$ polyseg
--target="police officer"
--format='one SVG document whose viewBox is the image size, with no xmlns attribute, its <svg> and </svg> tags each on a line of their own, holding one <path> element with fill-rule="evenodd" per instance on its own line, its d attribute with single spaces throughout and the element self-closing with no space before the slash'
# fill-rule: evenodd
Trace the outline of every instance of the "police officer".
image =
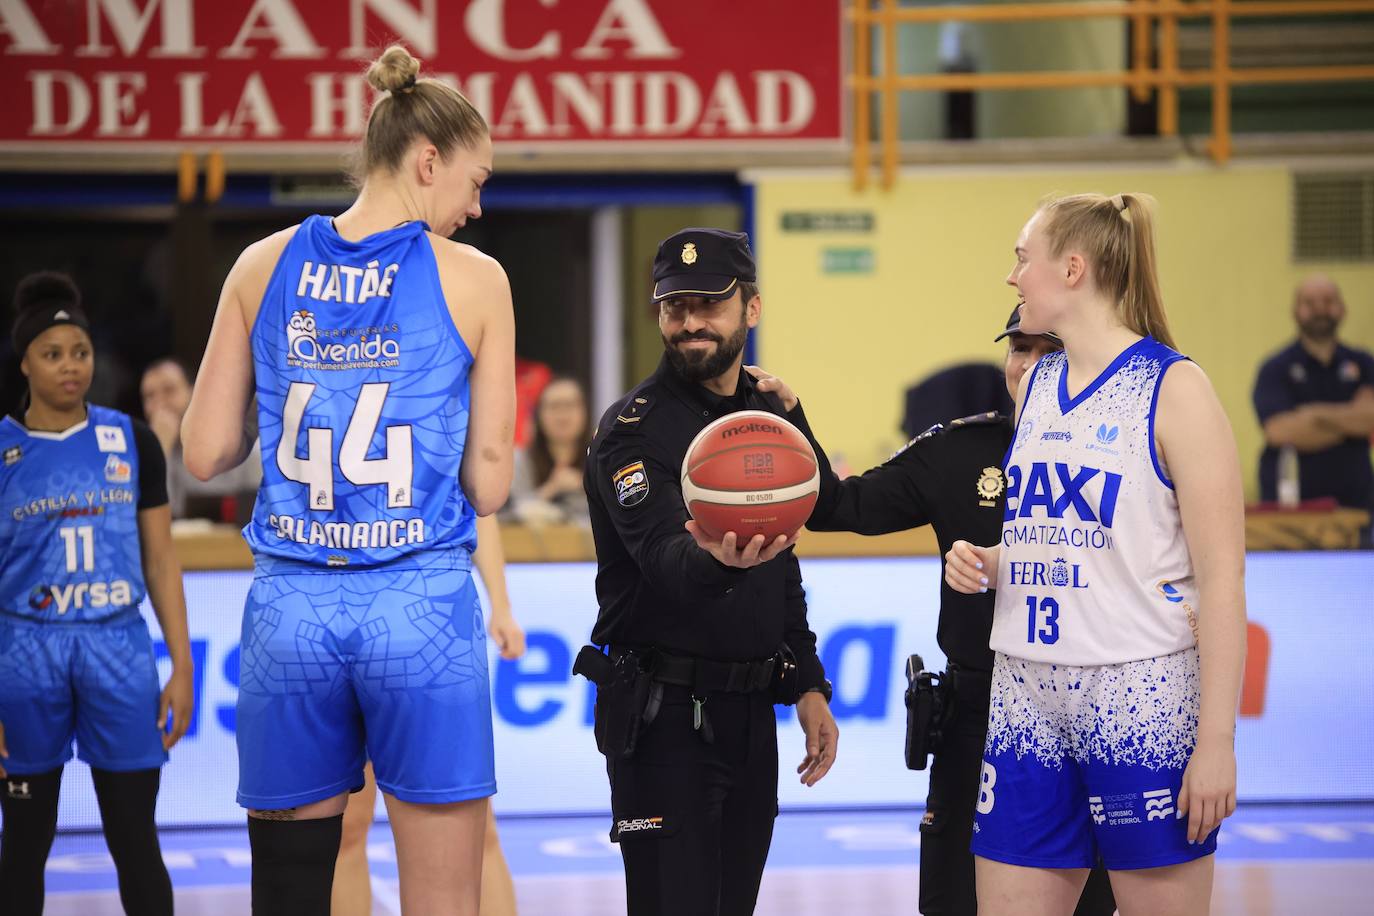
<svg viewBox="0 0 1374 916">
<path fill-rule="evenodd" d="M 840 480 L 832 473 L 822 448 L 804 425 L 822 466 L 820 497 L 807 527 L 813 530 L 845 530 L 873 536 L 932 524 L 943 556 L 957 538 L 977 543 L 995 543 L 1001 536 L 1005 485 L 1001 465 L 1014 436 L 1013 418 L 994 412 L 954 420 L 946 426 L 937 425 L 913 439 L 889 461 L 859 477 Z M 973 856 L 970 847 L 987 724 L 993 653 L 989 647 L 995 594 L 966 595 L 953 590 L 942 579 L 937 641 L 949 663 L 943 686 L 950 717 L 943 725 L 943 742 L 935 751 L 921 833 L 919 908 L 927 916 L 977 913 Z M 1021 334 L 1018 309 L 1013 311 L 1004 330 L 994 340 L 1009 339 L 1004 368 L 1007 387 L 1013 398 L 1022 375 L 1042 356 L 1063 346 L 1056 336 Z M 1077 910 L 1079 916 L 1111 915 L 1115 908 L 1105 869 L 1094 869 Z M 781 379 L 764 375 L 757 385 L 789 402 L 795 397 Z"/>
<path fill-rule="evenodd" d="M 718 417 L 747 408 L 784 413 L 778 397 L 761 392 L 742 366 L 743 344 L 763 311 L 747 235 L 715 229 L 685 229 L 661 242 L 653 265 L 654 293 L 665 354 L 657 370 L 605 413 L 590 448 L 584 478 L 598 563 L 596 586 L 600 609 L 590 647 L 584 648 L 575 669 L 597 682 L 596 733 L 599 748 L 607 757 L 613 815 L 612 840 L 622 848 L 629 914 L 701 916 L 752 914 L 777 812 L 778 754 L 774 702 L 796 703 L 807 752 L 797 771 L 808 786 L 822 778 L 834 762 L 838 731 L 828 705 L 830 691 L 807 620 L 800 568 L 788 537 L 765 544 L 761 534 L 740 546 L 733 532 L 712 543 L 688 518 L 679 484 L 681 463 L 695 434 Z M 797 422 L 799 406 L 786 415 Z"/>
</svg>

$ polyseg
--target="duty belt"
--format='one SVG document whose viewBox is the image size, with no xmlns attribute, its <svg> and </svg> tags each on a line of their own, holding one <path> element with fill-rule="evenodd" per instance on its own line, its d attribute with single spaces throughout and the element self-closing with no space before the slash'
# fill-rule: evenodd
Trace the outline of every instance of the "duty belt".
<svg viewBox="0 0 1374 916">
<path fill-rule="evenodd" d="M 758 661 L 744 662 L 725 662 L 697 657 L 676 655 L 660 650 L 635 650 L 613 647 L 610 654 L 613 662 L 628 654 L 652 661 L 645 667 L 654 681 L 690 688 L 695 695 L 702 696 L 711 693 L 753 693 L 771 689 L 777 661 L 776 657 Z"/>
</svg>

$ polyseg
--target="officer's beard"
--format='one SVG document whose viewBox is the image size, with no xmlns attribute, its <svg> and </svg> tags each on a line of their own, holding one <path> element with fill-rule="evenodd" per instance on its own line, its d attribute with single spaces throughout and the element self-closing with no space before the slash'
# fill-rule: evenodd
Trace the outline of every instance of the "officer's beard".
<svg viewBox="0 0 1374 916">
<path fill-rule="evenodd" d="M 738 329 L 727 339 L 707 330 L 692 333 L 680 332 L 671 338 L 663 337 L 666 354 L 672 368 L 681 376 L 690 382 L 701 383 L 717 377 L 731 369 L 734 362 L 743 349 L 748 333 L 747 323 L 741 319 Z M 683 351 L 677 344 L 692 340 L 713 340 L 717 345 L 713 351 L 705 352 L 698 349 Z"/>
</svg>

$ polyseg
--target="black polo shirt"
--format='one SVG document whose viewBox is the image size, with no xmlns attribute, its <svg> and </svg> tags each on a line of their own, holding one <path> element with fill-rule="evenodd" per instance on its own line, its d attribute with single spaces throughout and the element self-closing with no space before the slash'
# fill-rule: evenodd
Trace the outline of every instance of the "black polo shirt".
<svg viewBox="0 0 1374 916">
<path fill-rule="evenodd" d="M 813 530 L 841 530 L 873 535 L 932 525 L 943 557 L 959 538 L 983 547 L 1000 543 L 1005 497 L 1005 480 L 1001 468 L 1014 433 L 1012 421 L 1000 413 L 988 413 L 960 419 L 921 434 L 885 463 L 860 476 L 841 480 L 835 476 L 819 443 L 811 439 L 821 465 L 821 494 L 807 527 Z M 964 668 L 991 672 L 994 655 L 989 647 L 995 596 L 993 592 L 969 595 L 955 591 L 942 578 L 936 642 L 949 660 Z"/>
<path fill-rule="evenodd" d="M 1273 416 L 1310 403 L 1349 403 L 1361 387 L 1374 387 L 1374 356 L 1367 352 L 1338 344 L 1330 364 L 1324 364 L 1296 342 L 1262 363 L 1253 392 L 1253 403 L 1261 425 Z M 1333 497 L 1342 506 L 1374 510 L 1374 470 L 1371 466 L 1369 438 L 1352 437 L 1329 449 L 1299 455 L 1300 489 L 1302 499 Z M 1260 491 L 1262 500 L 1271 501 L 1277 499 L 1277 477 L 1278 449 L 1266 446 L 1260 458 Z"/>
<path fill-rule="evenodd" d="M 680 488 L 681 465 L 691 441 L 702 428 L 723 415 L 745 409 L 765 409 L 804 424 L 799 407 L 785 414 L 777 397 L 757 390 L 752 377 L 742 370 L 735 394 L 725 398 L 679 376 L 664 358 L 656 372 L 610 408 L 601 419 L 589 451 L 584 479 L 598 564 L 596 580 L 599 614 L 591 639 L 595 643 L 639 648 L 652 647 L 726 662 L 771 658 L 785 642 L 798 659 L 802 689 L 821 685 L 825 675 L 816 654 L 816 639 L 806 620 L 806 603 L 799 564 L 791 548 L 771 561 L 748 570 L 725 567 L 698 546 L 683 526 L 689 517 Z"/>
</svg>

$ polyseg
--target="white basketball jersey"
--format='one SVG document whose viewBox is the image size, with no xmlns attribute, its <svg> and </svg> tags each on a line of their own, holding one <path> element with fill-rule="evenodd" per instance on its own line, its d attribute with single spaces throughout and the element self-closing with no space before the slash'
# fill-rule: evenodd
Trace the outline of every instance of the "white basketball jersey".
<svg viewBox="0 0 1374 916">
<path fill-rule="evenodd" d="M 1011 657 L 1076 666 L 1107 665 L 1166 655 L 1195 645 L 1196 587 L 1174 490 L 1154 448 L 1154 420 L 1160 382 L 1168 365 L 1185 358 L 1152 338 L 1144 338 L 1123 351 L 1101 375 L 1073 399 L 1067 395 L 1067 357 L 1064 351 L 1045 356 L 1033 370 L 1017 431 L 1006 461 L 1007 493 L 991 648 Z"/>
</svg>

